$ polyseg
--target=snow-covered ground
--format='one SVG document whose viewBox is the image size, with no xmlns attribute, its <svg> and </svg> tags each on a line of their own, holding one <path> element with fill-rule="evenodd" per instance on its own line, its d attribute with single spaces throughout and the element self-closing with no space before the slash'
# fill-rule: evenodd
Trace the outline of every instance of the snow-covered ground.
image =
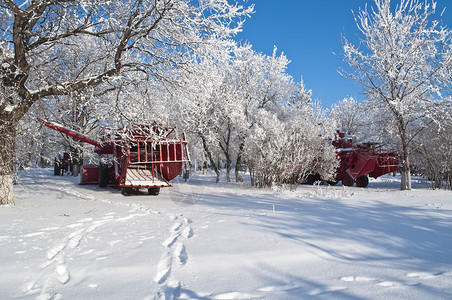
<svg viewBox="0 0 452 300">
<path fill-rule="evenodd" d="M 427 190 L 421 181 L 415 182 L 413 191 L 399 191 L 397 180 L 390 176 L 374 181 L 365 189 L 336 186 L 300 186 L 295 191 L 279 190 L 259 190 L 233 184 L 212 184 L 209 176 L 195 175 L 187 184 L 182 181 L 171 188 L 162 189 L 159 196 L 138 195 L 124 197 L 115 189 L 78 185 L 78 178 L 53 176 L 50 169 L 23 171 L 15 188 L 16 206 L 0 207 L 0 299 L 303 299 L 450 299 L 452 292 L 452 192 Z"/>
</svg>

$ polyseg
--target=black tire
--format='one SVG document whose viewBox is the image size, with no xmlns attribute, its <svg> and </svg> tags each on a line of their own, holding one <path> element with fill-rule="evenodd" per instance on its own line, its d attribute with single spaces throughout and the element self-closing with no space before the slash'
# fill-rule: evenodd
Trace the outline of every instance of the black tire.
<svg viewBox="0 0 452 300">
<path fill-rule="evenodd" d="M 60 176 L 61 174 L 61 170 L 60 166 L 58 162 L 55 162 L 54 167 L 54 175 L 56 176 Z"/>
<path fill-rule="evenodd" d="M 315 183 L 320 180 L 320 176 L 318 174 L 314 175 L 315 174 L 309 174 L 306 179 L 305 183 L 309 185 L 313 185 Z"/>
<path fill-rule="evenodd" d="M 121 192 L 124 196 L 128 196 L 132 195 L 133 191 L 133 188 L 129 187 L 123 187 L 121 191 Z"/>
<path fill-rule="evenodd" d="M 149 195 L 153 195 L 155 196 L 159 195 L 160 189 L 159 187 L 155 188 L 148 188 L 148 193 Z"/>
<path fill-rule="evenodd" d="M 357 177 L 356 183 L 358 187 L 360 187 L 364 188 L 368 186 L 369 180 L 368 176 L 367 175 L 363 175 L 365 176 L 362 176 L 358 178 Z"/>
<path fill-rule="evenodd" d="M 328 184 L 332 186 L 336 185 L 338 182 L 339 181 L 327 181 Z"/>
<path fill-rule="evenodd" d="M 342 178 L 342 182 L 343 186 L 353 186 L 354 182 L 353 178 L 349 175 L 347 174 Z"/>
<path fill-rule="evenodd" d="M 310 174 L 309 174 L 306 179 L 305 183 L 309 185 L 313 185 L 315 181 L 315 179 L 314 175 Z"/>
<path fill-rule="evenodd" d="M 99 187 L 107 187 L 107 186 L 109 182 L 109 170 L 108 166 L 107 166 L 100 164 L 99 169 Z"/>
</svg>

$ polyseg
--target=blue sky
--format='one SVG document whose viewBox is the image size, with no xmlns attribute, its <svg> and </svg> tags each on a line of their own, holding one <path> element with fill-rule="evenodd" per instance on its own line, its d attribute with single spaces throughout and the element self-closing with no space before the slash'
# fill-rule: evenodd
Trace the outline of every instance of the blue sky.
<svg viewBox="0 0 452 300">
<path fill-rule="evenodd" d="M 275 45 L 278 49 L 278 53 L 283 52 L 291 62 L 288 68 L 288 73 L 292 75 L 298 83 L 302 77 L 307 88 L 313 90 L 313 98 L 321 100 L 324 106 L 328 107 L 345 97 L 352 96 L 359 100 L 365 99 L 361 94 L 361 87 L 357 85 L 350 79 L 341 77 L 338 72 L 339 67 L 346 67 L 341 58 L 342 50 L 342 36 L 346 36 L 349 40 L 358 41 L 359 35 L 353 16 L 352 10 L 356 13 L 367 3 L 371 4 L 374 0 L 248 0 L 247 4 L 255 2 L 255 13 L 244 23 L 244 31 L 237 36 L 238 40 L 247 41 L 252 44 L 255 51 L 271 55 Z M 452 0 L 437 0 L 437 16 L 448 6 L 442 17 L 445 24 L 452 29 Z"/>
</svg>

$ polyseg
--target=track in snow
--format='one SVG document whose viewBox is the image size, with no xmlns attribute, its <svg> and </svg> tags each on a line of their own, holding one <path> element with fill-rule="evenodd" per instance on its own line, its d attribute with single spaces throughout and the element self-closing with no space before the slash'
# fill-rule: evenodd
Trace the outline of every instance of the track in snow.
<svg viewBox="0 0 452 300">
<path fill-rule="evenodd" d="M 169 229 L 169 236 L 161 243 L 164 248 L 160 261 L 157 266 L 157 271 L 154 280 L 160 287 L 157 294 L 159 299 L 177 299 L 180 295 L 180 282 L 170 278 L 172 270 L 175 266 L 182 266 L 187 262 L 188 258 L 184 243 L 184 240 L 193 237 L 193 232 L 190 226 L 191 220 L 181 215 L 177 216 L 171 216 L 170 218 L 175 221 Z"/>
</svg>

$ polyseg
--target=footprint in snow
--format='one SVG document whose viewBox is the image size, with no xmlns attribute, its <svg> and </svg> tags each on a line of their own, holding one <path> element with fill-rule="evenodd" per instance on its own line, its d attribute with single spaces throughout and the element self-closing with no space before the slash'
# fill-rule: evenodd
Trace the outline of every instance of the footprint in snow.
<svg viewBox="0 0 452 300">
<path fill-rule="evenodd" d="M 288 291 L 300 288 L 299 286 L 291 285 L 283 285 L 281 286 L 269 286 L 258 289 L 259 292 L 281 292 Z"/>
<path fill-rule="evenodd" d="M 384 287 L 389 287 L 402 286 L 403 284 L 399 282 L 385 281 L 379 283 L 376 285 Z"/>
<path fill-rule="evenodd" d="M 62 297 L 62 295 L 58 293 L 51 293 L 53 294 L 47 293 L 43 293 L 39 295 L 36 299 L 38 300 L 42 300 L 57 299 L 61 299 Z"/>
<path fill-rule="evenodd" d="M 188 259 L 188 256 L 186 252 L 184 244 L 180 243 L 178 243 L 175 245 L 175 249 L 174 254 L 176 258 L 178 258 L 179 261 L 181 265 L 185 264 Z"/>
<path fill-rule="evenodd" d="M 63 284 L 67 283 L 70 279 L 70 274 L 66 265 L 62 264 L 61 264 L 56 267 L 56 272 L 58 280 Z"/>
<path fill-rule="evenodd" d="M 407 283 L 403 282 L 389 281 L 385 281 L 378 283 L 377 286 L 386 287 L 393 287 L 410 286 L 414 286 L 419 284 L 417 283 Z"/>
<path fill-rule="evenodd" d="M 50 260 L 51 260 L 56 256 L 65 248 L 67 244 L 65 243 L 60 243 L 49 249 L 49 251 L 47 253 L 47 259 Z"/>
<path fill-rule="evenodd" d="M 167 239 L 163 241 L 162 245 L 165 247 L 169 248 L 170 247 L 175 243 L 177 239 L 180 235 L 180 232 L 176 232 L 172 234 Z"/>
<path fill-rule="evenodd" d="M 434 278 L 435 277 L 441 274 L 442 273 L 436 273 L 436 274 L 425 272 L 411 272 L 413 273 L 408 273 L 406 276 L 410 278 L 428 279 Z"/>
<path fill-rule="evenodd" d="M 191 228 L 192 227 L 188 227 L 184 228 L 183 232 L 183 236 L 186 238 L 191 238 L 193 236 L 193 232 Z"/>
<path fill-rule="evenodd" d="M 347 282 L 363 282 L 376 281 L 376 279 L 374 278 L 359 276 L 348 276 L 346 277 L 341 277 L 340 280 Z"/>
<path fill-rule="evenodd" d="M 157 298 L 155 299 L 180 299 L 181 293 L 181 283 L 178 281 L 173 281 L 169 282 L 165 285 L 161 287 L 159 292 L 157 294 Z"/>
<path fill-rule="evenodd" d="M 185 246 L 182 242 L 178 241 L 180 237 L 189 238 L 193 236 L 193 232 L 190 226 L 186 226 L 192 222 L 192 221 L 181 214 L 177 215 L 170 216 L 170 220 L 180 220 L 179 217 L 183 217 L 181 221 L 177 221 L 169 228 L 170 234 L 161 244 L 167 249 L 162 255 L 162 257 L 157 267 L 157 273 L 154 278 L 154 281 L 159 284 L 164 284 L 170 276 L 173 262 L 173 258 L 177 261 L 183 266 L 188 260 L 188 256 L 186 251 Z M 165 291 L 165 295 L 167 294 Z"/>
<path fill-rule="evenodd" d="M 179 230 L 181 228 L 182 224 L 183 223 L 178 222 L 176 223 L 171 227 L 171 231 L 175 232 Z"/>
<path fill-rule="evenodd" d="M 154 276 L 154 281 L 159 284 L 161 284 L 166 281 L 169 276 L 171 272 L 172 259 L 172 255 L 169 253 L 164 253 L 157 267 L 157 273 L 155 277 Z"/>
<path fill-rule="evenodd" d="M 310 291 L 310 292 L 306 293 L 310 296 L 314 296 L 331 292 L 334 292 L 343 290 L 347 289 L 347 287 L 339 286 L 326 286 L 324 287 L 318 288 Z"/>
<path fill-rule="evenodd" d="M 85 229 L 81 229 L 79 230 L 74 232 L 68 235 L 69 241 L 68 239 L 67 245 L 72 249 L 76 248 L 79 244 L 85 233 Z"/>
</svg>

